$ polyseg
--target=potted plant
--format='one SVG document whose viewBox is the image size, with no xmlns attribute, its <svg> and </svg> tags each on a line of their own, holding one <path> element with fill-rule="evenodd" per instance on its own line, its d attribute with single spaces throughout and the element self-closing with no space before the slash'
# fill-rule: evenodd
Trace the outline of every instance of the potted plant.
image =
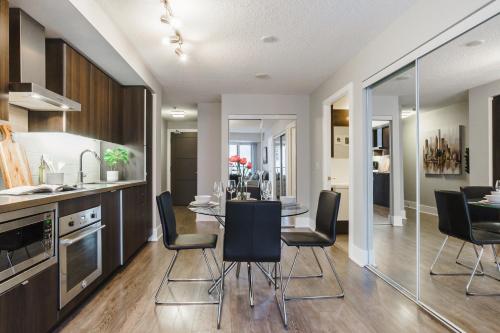
<svg viewBox="0 0 500 333">
<path fill-rule="evenodd" d="M 109 182 L 118 181 L 119 177 L 119 171 L 116 169 L 119 164 L 128 164 L 129 160 L 129 153 L 127 149 L 119 147 L 119 148 L 110 149 L 106 149 L 105 153 L 103 158 L 105 162 L 111 170 L 106 172 L 106 180 Z"/>
</svg>

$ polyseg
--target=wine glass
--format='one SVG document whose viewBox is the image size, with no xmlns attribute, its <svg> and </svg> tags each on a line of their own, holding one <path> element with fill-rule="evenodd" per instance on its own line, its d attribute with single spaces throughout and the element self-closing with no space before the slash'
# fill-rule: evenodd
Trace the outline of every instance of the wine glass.
<svg viewBox="0 0 500 333">
<path fill-rule="evenodd" d="M 500 192 L 500 180 L 497 180 L 495 184 L 495 188 L 497 192 Z"/>
<path fill-rule="evenodd" d="M 268 180 L 263 180 L 261 184 L 261 188 L 262 196 L 264 200 L 270 200 L 272 195 L 272 186 L 270 181 Z"/>
<path fill-rule="evenodd" d="M 235 180 L 229 180 L 228 183 L 227 189 L 230 194 L 230 198 L 232 201 L 233 195 L 236 191 L 236 184 Z"/>
<path fill-rule="evenodd" d="M 215 183 L 214 181 L 213 193 L 215 197 L 217 197 L 218 202 L 220 205 L 220 199 L 222 196 L 224 192 L 224 190 L 223 185 L 221 181 L 216 181 Z"/>
</svg>

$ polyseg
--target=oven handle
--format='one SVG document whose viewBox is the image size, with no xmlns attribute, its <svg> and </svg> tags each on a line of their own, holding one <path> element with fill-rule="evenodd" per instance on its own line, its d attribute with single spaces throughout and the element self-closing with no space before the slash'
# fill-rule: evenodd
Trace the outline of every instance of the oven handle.
<svg viewBox="0 0 500 333">
<path fill-rule="evenodd" d="M 76 242 L 92 234 L 97 232 L 106 227 L 106 225 L 102 225 L 87 232 L 85 232 L 73 238 L 68 238 L 62 239 L 60 240 L 60 244 L 65 245 L 71 245 Z"/>
</svg>

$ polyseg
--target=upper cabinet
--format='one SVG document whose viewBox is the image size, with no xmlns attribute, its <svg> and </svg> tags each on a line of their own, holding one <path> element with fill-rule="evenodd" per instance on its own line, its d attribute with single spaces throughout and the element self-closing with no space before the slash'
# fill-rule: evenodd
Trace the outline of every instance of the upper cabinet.
<svg viewBox="0 0 500 333">
<path fill-rule="evenodd" d="M 0 0 L 0 120 L 8 120 L 8 95 L 9 73 L 9 2 L 6 0 Z"/>
<path fill-rule="evenodd" d="M 81 103 L 81 112 L 58 112 L 29 112 L 29 131 L 35 131 L 39 132 L 48 131 L 66 132 L 115 143 L 123 143 L 122 133 L 121 116 L 124 95 L 121 85 L 105 73 L 77 51 L 60 39 L 46 39 L 46 87 L 51 90 Z"/>
</svg>

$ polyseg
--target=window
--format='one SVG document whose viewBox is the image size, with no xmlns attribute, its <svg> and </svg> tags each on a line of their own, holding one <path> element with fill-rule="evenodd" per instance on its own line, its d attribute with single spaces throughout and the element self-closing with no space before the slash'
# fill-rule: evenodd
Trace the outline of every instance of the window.
<svg viewBox="0 0 500 333">
<path fill-rule="evenodd" d="M 236 155 L 247 158 L 248 161 L 250 161 L 255 164 L 256 160 L 257 148 L 257 144 L 255 143 L 230 143 L 229 146 L 229 157 Z M 230 165 L 229 168 L 229 174 L 234 173 L 236 172 L 236 168 Z"/>
</svg>

